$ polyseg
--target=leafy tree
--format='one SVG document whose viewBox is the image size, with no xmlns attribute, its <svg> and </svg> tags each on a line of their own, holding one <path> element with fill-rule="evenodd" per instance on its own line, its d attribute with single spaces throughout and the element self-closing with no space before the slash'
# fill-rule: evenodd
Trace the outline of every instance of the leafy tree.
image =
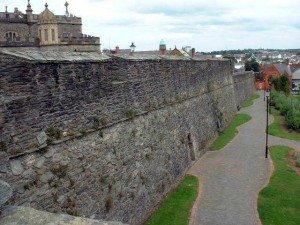
<svg viewBox="0 0 300 225">
<path fill-rule="evenodd" d="M 286 94 L 284 95 L 289 95 L 290 93 L 290 86 L 288 77 L 285 75 L 281 76 L 280 77 L 280 82 L 281 90 Z"/>
<path fill-rule="evenodd" d="M 281 92 L 283 92 L 287 97 L 290 93 L 290 83 L 288 77 L 285 75 L 283 75 L 278 78 L 277 78 L 273 76 L 270 77 L 270 80 L 272 84 L 273 84 L 276 91 Z"/>
<path fill-rule="evenodd" d="M 250 58 L 252 59 L 246 61 L 245 64 L 245 70 L 247 71 L 251 71 L 251 70 L 255 72 L 259 72 L 260 65 L 259 64 L 254 58 Z"/>
</svg>

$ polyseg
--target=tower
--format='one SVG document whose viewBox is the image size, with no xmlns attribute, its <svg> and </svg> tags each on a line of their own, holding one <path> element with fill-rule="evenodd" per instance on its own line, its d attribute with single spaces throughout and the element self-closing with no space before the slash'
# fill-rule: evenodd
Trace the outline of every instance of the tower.
<svg viewBox="0 0 300 225">
<path fill-rule="evenodd" d="M 159 46 L 159 50 L 161 55 L 165 55 L 166 51 L 166 42 L 162 39 L 160 42 Z"/>
<path fill-rule="evenodd" d="M 28 0 L 28 3 L 26 11 L 27 18 L 27 22 L 30 23 L 32 22 L 33 18 L 33 14 L 32 13 L 33 11 L 30 4 L 30 0 Z"/>
<path fill-rule="evenodd" d="M 54 45 L 59 43 L 58 34 L 58 27 L 57 20 L 55 16 L 48 8 L 48 4 L 46 2 L 45 6 L 45 10 L 39 15 L 38 20 L 38 26 L 40 42 L 40 46 L 51 45 L 55 44 Z"/>
</svg>

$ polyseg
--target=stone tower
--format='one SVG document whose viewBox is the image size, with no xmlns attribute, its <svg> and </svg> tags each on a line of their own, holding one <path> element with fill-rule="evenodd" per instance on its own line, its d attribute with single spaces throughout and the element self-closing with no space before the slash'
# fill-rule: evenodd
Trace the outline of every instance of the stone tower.
<svg viewBox="0 0 300 225">
<path fill-rule="evenodd" d="M 27 22 L 30 23 L 34 22 L 33 21 L 33 14 L 32 13 L 33 11 L 30 4 L 30 0 L 28 0 L 28 3 L 26 11 L 27 18 Z"/>
<path fill-rule="evenodd" d="M 160 42 L 159 46 L 159 50 L 161 55 L 165 55 L 166 51 L 166 42 L 162 39 Z"/>
<path fill-rule="evenodd" d="M 39 16 L 38 19 L 38 26 L 40 42 L 40 46 L 51 45 L 59 44 L 58 33 L 58 27 L 57 20 L 55 16 L 48 8 L 48 4 L 46 2 L 45 9 Z"/>
</svg>

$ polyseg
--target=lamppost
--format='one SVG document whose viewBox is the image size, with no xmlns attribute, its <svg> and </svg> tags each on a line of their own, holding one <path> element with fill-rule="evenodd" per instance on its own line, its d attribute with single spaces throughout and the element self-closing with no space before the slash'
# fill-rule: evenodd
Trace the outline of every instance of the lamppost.
<svg viewBox="0 0 300 225">
<path fill-rule="evenodd" d="M 268 119 L 269 111 L 268 113 L 269 101 L 269 94 L 271 93 L 267 92 L 266 93 L 267 103 L 266 118 L 266 143 L 265 154 L 265 158 L 268 158 Z"/>
<path fill-rule="evenodd" d="M 133 40 L 132 43 L 130 46 L 130 51 L 131 49 L 130 55 L 133 55 L 134 52 L 136 47 L 134 44 Z"/>
<path fill-rule="evenodd" d="M 269 106 L 269 112 L 271 115 L 271 99 L 272 95 L 271 97 L 272 83 L 270 79 L 269 80 L 269 91 L 270 95 Z"/>
<path fill-rule="evenodd" d="M 264 77 L 264 81 L 263 79 L 264 83 L 263 87 L 264 91 L 264 100 L 265 102 L 266 90 L 265 79 L 265 75 Z"/>
</svg>

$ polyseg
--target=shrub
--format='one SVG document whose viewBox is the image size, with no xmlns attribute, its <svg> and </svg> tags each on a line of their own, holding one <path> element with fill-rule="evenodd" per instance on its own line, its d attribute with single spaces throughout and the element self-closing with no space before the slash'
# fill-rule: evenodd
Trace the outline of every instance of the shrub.
<svg viewBox="0 0 300 225">
<path fill-rule="evenodd" d="M 285 119 L 287 126 L 289 129 L 300 130 L 300 102 L 298 99 L 291 96 L 287 97 L 279 94 L 279 93 L 274 91 L 274 92 L 271 97 L 272 105 L 274 105 L 275 109 L 279 110 L 281 115 L 285 116 Z"/>
<path fill-rule="evenodd" d="M 126 115 L 125 113 L 126 118 L 130 119 L 134 117 L 136 115 L 136 111 L 132 109 L 129 109 L 126 113 Z"/>
<path fill-rule="evenodd" d="M 96 130 L 99 128 L 100 124 L 99 120 L 96 118 L 95 118 L 93 122 L 93 124 L 92 128 Z"/>
<path fill-rule="evenodd" d="M 295 151 L 293 155 L 296 160 L 299 159 L 300 159 L 300 152 L 299 151 Z"/>
<path fill-rule="evenodd" d="M 59 129 L 54 127 L 50 127 L 46 132 L 49 137 L 51 138 L 60 139 L 62 135 L 62 131 Z"/>
<path fill-rule="evenodd" d="M 300 167 L 300 159 L 297 159 L 296 162 L 296 166 L 299 167 Z"/>
</svg>

